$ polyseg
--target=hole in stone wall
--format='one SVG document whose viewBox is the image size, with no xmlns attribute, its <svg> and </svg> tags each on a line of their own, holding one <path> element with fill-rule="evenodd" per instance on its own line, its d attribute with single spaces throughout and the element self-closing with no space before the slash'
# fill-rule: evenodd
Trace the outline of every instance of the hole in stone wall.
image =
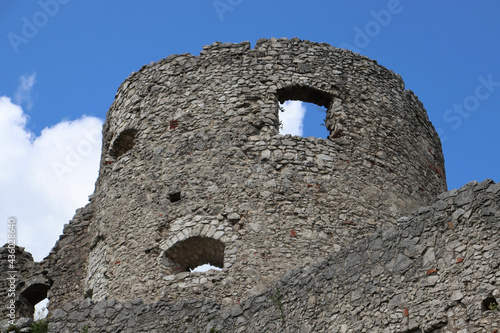
<svg viewBox="0 0 500 333">
<path fill-rule="evenodd" d="M 113 143 L 113 145 L 110 151 L 110 156 L 114 157 L 115 159 L 119 157 L 134 147 L 134 140 L 138 130 L 132 129 L 127 129 L 120 133 Z"/>
<path fill-rule="evenodd" d="M 329 131 L 326 127 L 325 122 L 326 113 L 327 109 L 318 105 L 301 101 L 293 100 L 287 100 L 284 104 L 279 103 L 280 111 L 279 117 L 280 119 L 280 134 L 288 134 L 306 137 L 314 137 L 326 139 L 329 135 Z"/>
<path fill-rule="evenodd" d="M 173 203 L 178 201 L 181 200 L 181 192 L 173 192 L 168 194 L 170 202 L 172 202 Z"/>
<path fill-rule="evenodd" d="M 29 317 L 33 317 L 35 314 L 35 305 L 37 305 L 43 301 L 47 298 L 47 294 L 50 287 L 49 285 L 41 283 L 34 283 L 21 292 L 19 296 L 19 302 L 18 307 L 22 316 Z"/>
<path fill-rule="evenodd" d="M 85 292 L 84 296 L 85 300 L 87 298 L 92 298 L 93 294 L 93 289 L 91 289 L 93 288 L 89 289 Z"/>
<path fill-rule="evenodd" d="M 177 267 L 182 271 L 191 271 L 203 265 L 207 264 L 222 269 L 223 267 L 224 253 L 224 244 L 220 241 L 212 238 L 195 236 L 177 243 L 165 252 L 166 257 L 176 264 Z"/>
<path fill-rule="evenodd" d="M 311 136 L 321 138 L 326 138 L 331 134 L 326 122 L 327 112 L 332 103 L 333 97 L 331 94 L 309 87 L 294 86 L 281 89 L 277 92 L 278 102 L 278 106 L 279 130 L 281 134 L 290 134 L 305 137 Z"/>
<path fill-rule="evenodd" d="M 482 301 L 482 310 L 484 311 L 493 310 L 497 310 L 498 308 L 498 303 L 494 297 L 490 296 L 491 297 L 488 297 Z"/>
<path fill-rule="evenodd" d="M 47 317 L 48 313 L 48 306 L 49 300 L 50 299 L 46 298 L 41 301 L 37 303 L 34 307 L 34 320 L 39 320 L 44 318 Z"/>
</svg>

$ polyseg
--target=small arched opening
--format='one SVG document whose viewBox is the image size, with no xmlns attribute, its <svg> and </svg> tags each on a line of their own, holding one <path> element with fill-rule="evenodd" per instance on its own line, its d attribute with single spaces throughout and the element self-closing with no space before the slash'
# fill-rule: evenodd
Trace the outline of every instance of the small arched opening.
<svg viewBox="0 0 500 333">
<path fill-rule="evenodd" d="M 20 291 L 18 298 L 18 305 L 19 313 L 21 317 L 33 317 L 35 313 L 35 306 L 47 299 L 47 295 L 51 285 L 44 283 L 34 283 L 31 284 L 23 290 Z"/>
<path fill-rule="evenodd" d="M 128 151 L 132 149 L 134 145 L 134 141 L 137 133 L 137 129 L 126 129 L 118 135 L 118 136 L 114 141 L 109 153 L 110 156 L 116 159 Z"/>
<path fill-rule="evenodd" d="M 174 266 L 176 272 L 189 272 L 194 270 L 199 267 L 207 264 L 217 268 L 222 269 L 224 264 L 224 243 L 219 240 L 207 237 L 194 236 L 184 240 L 175 244 L 165 252 L 164 257 L 168 259 L 170 266 Z"/>
</svg>

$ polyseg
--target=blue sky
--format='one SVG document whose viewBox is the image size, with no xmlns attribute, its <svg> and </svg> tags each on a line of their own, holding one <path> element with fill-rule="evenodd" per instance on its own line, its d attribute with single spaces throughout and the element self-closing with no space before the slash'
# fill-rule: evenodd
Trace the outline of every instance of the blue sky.
<svg viewBox="0 0 500 333">
<path fill-rule="evenodd" d="M 25 1 L 3 0 L 0 5 L 0 143 L 4 152 L 0 158 L 0 184 L 2 191 L 0 213 L 2 220 L 14 215 L 18 220 L 18 243 L 27 247 L 39 259 L 46 255 L 76 208 L 85 204 L 88 195 L 92 193 L 98 165 L 100 126 L 119 86 L 129 74 L 143 65 L 175 53 L 199 54 L 203 46 L 217 41 L 228 42 L 250 41 L 253 46 L 259 38 L 295 37 L 351 49 L 378 61 L 382 65 L 398 73 L 424 104 L 443 141 L 449 190 L 471 181 L 489 178 L 500 182 L 499 132 L 500 114 L 500 2 L 492 0 L 477 2 L 463 0 L 423 1 L 400 0 L 368 1 L 299 1 L 203 0 L 193 1 L 135 1 L 55 0 Z M 303 135 L 316 135 L 307 128 L 318 119 L 311 120 L 305 115 Z"/>
</svg>

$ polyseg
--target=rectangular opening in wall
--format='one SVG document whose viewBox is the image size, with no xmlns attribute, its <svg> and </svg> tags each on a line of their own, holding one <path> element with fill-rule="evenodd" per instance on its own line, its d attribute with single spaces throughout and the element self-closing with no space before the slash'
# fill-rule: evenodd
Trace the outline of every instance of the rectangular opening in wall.
<svg viewBox="0 0 500 333">
<path fill-rule="evenodd" d="M 169 198 L 170 202 L 172 202 L 173 203 L 178 201 L 181 200 L 181 192 L 170 192 L 172 193 L 168 193 Z"/>
<path fill-rule="evenodd" d="M 309 103 L 298 100 L 288 100 L 279 104 L 279 108 L 280 134 L 290 134 L 305 137 L 309 137 L 309 136 L 326 139 L 329 134 L 329 132 L 325 125 L 325 121 L 327 108 L 313 103 Z"/>
<path fill-rule="evenodd" d="M 328 110 L 332 103 L 333 97 L 330 93 L 307 86 L 290 86 L 277 90 L 279 126 L 279 134 L 288 134 L 306 137 L 313 137 L 326 139 L 331 134 L 326 122 Z"/>
</svg>

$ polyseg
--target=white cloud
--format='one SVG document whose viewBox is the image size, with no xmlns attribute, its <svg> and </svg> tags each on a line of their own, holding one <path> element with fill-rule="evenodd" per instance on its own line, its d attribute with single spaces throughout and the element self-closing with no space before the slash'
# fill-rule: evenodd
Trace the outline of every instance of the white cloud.
<svg viewBox="0 0 500 333">
<path fill-rule="evenodd" d="M 24 247 L 33 254 L 35 260 L 40 260 L 48 254 L 61 233 L 64 224 L 72 218 L 76 209 L 85 205 L 88 200 L 88 195 L 92 194 L 98 171 L 101 146 L 101 132 L 102 122 L 99 118 L 85 116 L 73 121 L 64 121 L 54 126 L 44 129 L 37 138 L 26 129 L 27 117 L 20 106 L 13 104 L 9 97 L 2 96 L 0 100 L 0 145 L 2 149 L 0 156 L 0 221 L 0 240 L 4 240 L 1 245 L 7 241 L 7 219 L 11 216 L 17 217 L 17 244 Z"/>
<path fill-rule="evenodd" d="M 33 107 L 32 89 L 35 83 L 36 73 L 33 73 L 31 76 L 23 75 L 19 78 L 20 83 L 14 97 L 15 103 L 21 106 L 22 104 L 28 111 Z"/>
<path fill-rule="evenodd" d="M 302 136 L 303 132 L 303 122 L 306 111 L 305 107 L 301 101 L 287 101 L 283 104 L 280 104 L 280 107 L 283 107 L 285 111 L 279 113 L 279 118 L 282 125 L 282 129 L 280 129 L 280 134 L 288 134 Z"/>
</svg>

